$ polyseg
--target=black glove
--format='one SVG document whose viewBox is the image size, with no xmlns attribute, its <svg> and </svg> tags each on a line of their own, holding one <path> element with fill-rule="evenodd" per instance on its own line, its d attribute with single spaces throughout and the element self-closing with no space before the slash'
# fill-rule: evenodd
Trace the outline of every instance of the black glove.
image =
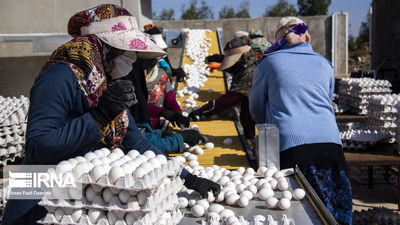
<svg viewBox="0 0 400 225">
<path fill-rule="evenodd" d="M 186 130 L 182 131 L 177 133 L 179 133 L 183 136 L 184 142 L 192 146 L 197 145 L 201 139 L 204 143 L 205 141 L 205 140 L 203 136 L 198 132 L 200 131 L 194 130 Z"/>
<path fill-rule="evenodd" d="M 204 178 L 198 177 L 197 176 L 192 174 L 188 174 L 184 179 L 185 180 L 184 185 L 189 189 L 191 189 L 197 191 L 202 197 L 203 198 L 208 198 L 208 191 L 212 191 L 214 195 L 214 198 L 218 196 L 221 190 L 221 189 L 220 185 L 210 180 Z"/>
<path fill-rule="evenodd" d="M 224 57 L 224 55 L 216 54 L 212 54 L 214 55 L 207 56 L 205 59 L 206 63 L 217 62 L 217 63 L 221 63 L 223 61 Z"/>
<path fill-rule="evenodd" d="M 196 110 L 195 110 L 190 113 L 189 113 L 188 117 L 193 121 L 199 121 L 201 116 L 203 115 L 201 111 L 198 109 Z"/>
<path fill-rule="evenodd" d="M 105 126 L 109 123 L 116 118 L 116 116 L 126 109 L 137 103 L 136 96 L 134 92 L 134 87 L 131 81 L 127 80 L 116 80 L 113 85 L 107 88 L 103 93 L 97 105 L 90 112 L 93 117 L 103 126 Z"/>
<path fill-rule="evenodd" d="M 189 118 L 184 116 L 181 114 L 177 112 L 171 110 L 165 109 L 163 109 L 160 113 L 159 115 L 171 122 L 171 123 L 174 127 L 177 125 L 179 126 L 183 125 L 184 127 L 188 127 L 190 122 Z"/>
<path fill-rule="evenodd" d="M 177 81 L 179 82 L 183 82 L 185 80 L 186 76 L 185 71 L 184 73 L 183 69 L 179 68 L 175 69 L 172 69 L 172 76 L 176 76 Z"/>
</svg>

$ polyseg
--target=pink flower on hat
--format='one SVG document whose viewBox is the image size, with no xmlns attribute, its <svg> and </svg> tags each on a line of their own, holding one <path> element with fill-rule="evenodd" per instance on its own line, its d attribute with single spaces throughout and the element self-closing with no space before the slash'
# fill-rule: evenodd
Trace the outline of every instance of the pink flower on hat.
<svg viewBox="0 0 400 225">
<path fill-rule="evenodd" d="M 123 22 L 119 22 L 118 24 L 113 26 L 112 29 L 113 33 L 115 31 L 126 30 L 127 30 L 127 29 L 124 23 Z"/>
<path fill-rule="evenodd" d="M 148 47 L 143 41 L 137 38 L 133 39 L 130 42 L 129 47 L 132 49 L 146 50 Z"/>
</svg>

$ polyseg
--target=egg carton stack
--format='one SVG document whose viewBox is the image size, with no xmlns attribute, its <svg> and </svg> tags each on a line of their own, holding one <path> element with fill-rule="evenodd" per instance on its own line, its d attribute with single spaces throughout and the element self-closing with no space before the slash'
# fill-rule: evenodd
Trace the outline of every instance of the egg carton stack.
<svg viewBox="0 0 400 225">
<path fill-rule="evenodd" d="M 0 166 L 6 165 L 8 161 L 13 162 L 17 157 L 21 157 L 23 153 L 24 145 L 24 138 L 26 130 L 26 116 L 29 106 L 29 101 L 27 97 L 21 96 L 19 98 L 15 97 L 6 97 L 0 96 Z"/>
<path fill-rule="evenodd" d="M 368 225 L 372 224 L 387 225 L 396 225 L 400 224 L 400 218 L 398 212 L 394 211 L 394 210 L 383 207 L 375 207 L 367 210 L 363 210 L 359 211 L 355 210 L 353 213 L 353 224 L 356 225 Z"/>
<path fill-rule="evenodd" d="M 376 184 L 395 184 L 396 182 L 396 176 L 392 173 L 381 166 L 374 166 L 373 169 L 373 183 Z M 368 166 L 350 166 L 349 169 L 349 174 L 350 178 L 360 184 L 368 184 Z"/>
<path fill-rule="evenodd" d="M 181 90 L 177 91 L 177 97 L 183 97 L 188 96 L 185 99 L 182 107 L 184 112 L 188 113 L 188 112 L 199 107 L 195 101 L 200 96 L 196 93 L 200 91 L 200 87 L 204 87 L 204 83 L 208 80 L 207 76 L 211 73 L 205 62 L 205 58 L 209 55 L 208 50 L 211 45 L 212 44 L 208 43 L 211 39 L 207 38 L 206 35 L 207 32 L 212 32 L 209 30 L 197 29 L 187 30 L 187 37 L 185 49 L 186 55 L 193 61 L 192 64 L 184 64 L 183 69 L 187 76 L 185 82 L 185 86 Z"/>
<path fill-rule="evenodd" d="M 377 80 L 370 78 L 342 78 L 339 83 L 339 105 L 346 105 L 350 107 L 352 112 L 356 113 L 360 115 L 367 115 L 368 110 L 367 108 L 368 102 L 368 98 L 375 95 L 391 94 L 391 85 L 389 81 L 385 80 Z"/>
<path fill-rule="evenodd" d="M 400 116 L 396 115 L 395 123 L 396 127 L 395 132 L 395 141 L 398 143 L 396 144 L 399 152 L 400 152 L 400 147 L 399 149 L 400 143 Z M 398 111 L 396 112 L 400 112 L 400 102 L 399 102 L 395 105 L 395 109 Z"/>
<path fill-rule="evenodd" d="M 340 136 L 343 144 L 343 148 L 345 149 L 352 150 L 364 150 L 369 146 L 376 144 L 378 142 L 389 140 L 392 137 L 389 133 L 377 131 L 378 130 L 361 129 L 357 130 L 352 129 L 340 132 Z"/>
<path fill-rule="evenodd" d="M 395 107 L 400 100 L 400 95 L 393 94 L 391 95 L 381 95 L 373 96 L 369 99 L 368 110 L 368 118 L 367 125 L 369 129 L 376 130 L 383 133 L 389 133 L 392 137 L 386 141 L 392 144 L 395 140 L 395 135 L 397 126 L 396 123 L 396 116 L 398 112 L 396 107 Z"/>
<path fill-rule="evenodd" d="M 76 181 L 82 184 L 82 193 L 83 197 L 79 198 L 80 192 L 74 189 L 69 189 L 68 194 L 70 198 L 80 200 L 44 199 L 38 204 L 45 207 L 48 212 L 46 216 L 38 222 L 44 224 L 98 224 L 111 225 L 115 224 L 122 225 L 165 224 L 177 224 L 184 217 L 179 208 L 177 193 L 183 186 L 182 182 L 178 175 L 183 167 L 176 159 L 168 160 L 162 155 L 156 155 L 151 151 L 147 151 L 142 154 L 135 150 L 130 150 L 126 156 L 120 149 L 114 149 L 112 153 L 106 148 L 87 153 L 84 157 L 80 156 L 59 163 L 53 172 L 58 174 L 71 173 Z"/>
<path fill-rule="evenodd" d="M 339 98 L 339 95 L 335 93 L 333 95 L 332 107 L 336 115 L 337 114 L 341 114 L 349 110 L 349 107 L 345 105 L 341 104 L 339 104 L 337 103 Z"/>
<path fill-rule="evenodd" d="M 278 208 L 282 210 L 290 209 L 292 197 L 296 200 L 301 200 L 305 195 L 305 191 L 301 189 L 289 190 L 289 184 L 285 176 L 293 174 L 293 170 L 285 171 L 279 171 L 275 168 L 260 167 L 256 173 L 254 169 L 241 167 L 236 170 L 231 171 L 214 165 L 210 167 L 205 168 L 200 165 L 196 159 L 191 158 L 191 154 L 187 154 L 178 158 L 182 162 L 189 161 L 188 166 L 185 167 L 187 170 L 197 176 L 209 179 L 221 185 L 222 189 L 218 196 L 215 196 L 210 192 L 207 199 L 199 199 L 199 196 L 193 190 L 187 189 L 179 193 L 180 208 L 185 208 L 189 207 L 193 216 L 197 217 L 201 217 L 205 215 L 209 218 L 214 217 L 216 221 L 225 224 L 224 221 L 228 220 L 238 220 L 233 211 L 224 207 L 222 203 L 233 206 L 236 206 L 244 208 L 248 206 L 250 200 L 257 197 L 265 202 L 266 206 L 270 209 L 274 209 Z"/>
</svg>

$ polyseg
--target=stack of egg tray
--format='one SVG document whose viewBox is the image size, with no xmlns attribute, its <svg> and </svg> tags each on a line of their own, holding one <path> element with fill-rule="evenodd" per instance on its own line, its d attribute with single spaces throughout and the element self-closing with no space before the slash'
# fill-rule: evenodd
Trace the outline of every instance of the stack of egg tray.
<svg viewBox="0 0 400 225">
<path fill-rule="evenodd" d="M 364 150 L 369 146 L 376 144 L 378 142 L 385 142 L 391 138 L 393 137 L 388 133 L 386 132 L 381 132 L 376 130 L 362 129 L 355 130 L 353 129 L 348 129 L 350 130 L 342 131 L 340 133 L 341 139 L 343 144 L 343 148 L 347 150 Z"/>
<path fill-rule="evenodd" d="M 395 135 L 395 139 L 397 143 L 397 147 L 400 146 L 400 115 L 397 115 L 396 118 L 395 122 L 396 126 Z M 395 109 L 398 111 L 396 112 L 400 112 L 400 102 L 399 102 L 395 105 Z"/>
<path fill-rule="evenodd" d="M 144 175 L 139 176 L 135 172 L 143 166 L 137 166 L 132 172 L 126 173 L 126 169 L 122 170 L 127 174 L 121 176 L 113 183 L 111 183 L 113 168 L 119 166 L 114 166 L 105 174 L 94 180 L 94 168 L 111 165 L 112 163 L 125 158 L 121 168 L 125 168 L 123 165 L 129 164 L 136 159 L 134 156 L 129 159 L 130 154 L 125 155 L 121 154 L 118 160 L 113 157 L 108 157 L 112 162 L 100 164 L 102 158 L 115 154 L 115 150 L 107 156 L 106 151 L 96 150 L 93 158 L 93 152 L 88 153 L 83 157 L 79 156 L 71 160 L 60 162 L 54 172 L 58 171 L 59 165 L 71 165 L 72 170 L 66 170 L 65 172 L 72 173 L 77 182 L 82 183 L 83 195 L 79 200 L 73 199 L 50 199 L 44 198 L 38 203 L 46 208 L 48 212 L 45 217 L 38 221 L 38 223 L 45 224 L 75 224 L 134 225 L 155 224 L 159 225 L 170 224 L 178 224 L 183 217 L 182 213 L 179 209 L 179 203 L 177 194 L 183 187 L 182 181 L 178 176 L 183 166 L 178 160 L 167 160 L 163 155 L 165 162 L 160 161 L 161 166 L 156 166 Z M 89 163 L 91 168 L 89 171 L 79 172 L 79 165 Z M 141 161 L 140 165 L 149 161 Z M 79 178 L 76 174 L 82 174 Z"/>
<path fill-rule="evenodd" d="M 374 166 L 373 169 L 373 183 L 376 184 L 395 184 L 396 182 L 396 178 L 395 174 L 392 173 L 381 166 Z M 368 184 L 368 166 L 349 166 L 349 174 L 350 178 L 360 184 Z"/>
<path fill-rule="evenodd" d="M 396 123 L 396 116 L 398 112 L 396 106 L 399 101 L 400 103 L 400 96 L 395 94 L 391 95 L 376 95 L 370 97 L 368 107 L 368 118 L 367 125 L 369 129 L 373 130 L 377 130 L 384 133 L 389 133 L 391 136 L 391 138 L 387 140 L 389 143 L 393 143 L 395 140 L 395 135 L 397 126 Z"/>
<path fill-rule="evenodd" d="M 371 78 L 345 78 L 339 81 L 339 105 L 346 105 L 350 107 L 352 112 L 356 113 L 360 115 L 366 115 L 368 110 L 367 111 L 368 98 L 373 95 L 390 94 L 391 92 L 391 85 L 389 81 L 385 80 L 375 80 Z"/>
<path fill-rule="evenodd" d="M 244 224 L 255 225 L 259 224 L 268 225 L 295 225 L 294 219 L 289 217 L 288 218 L 286 214 L 282 214 L 282 216 L 277 220 L 279 221 L 275 221 L 271 215 L 267 215 L 267 217 L 266 217 L 262 215 L 256 215 L 251 218 L 251 220 L 245 220 L 243 216 L 239 216 L 237 220 L 240 223 L 235 223 L 224 217 L 221 222 L 216 219 L 217 218 L 212 217 L 208 217 L 206 221 L 202 220 L 202 225 L 208 225 L 210 224 L 215 225 L 236 224 Z"/>
<path fill-rule="evenodd" d="M 29 105 L 29 100 L 27 97 L 21 96 L 19 98 L 15 97 L 6 97 L 0 96 L 0 126 L 8 126 L 16 124 L 19 124 L 23 122 L 26 122 L 26 116 L 28 111 Z"/>
<path fill-rule="evenodd" d="M 24 121 L 23 123 L 0 127 L 0 165 L 4 167 L 7 163 L 9 161 L 13 162 L 17 157 L 21 157 L 24 152 L 24 145 L 25 141 L 24 138 L 26 130 L 26 124 Z"/>
</svg>

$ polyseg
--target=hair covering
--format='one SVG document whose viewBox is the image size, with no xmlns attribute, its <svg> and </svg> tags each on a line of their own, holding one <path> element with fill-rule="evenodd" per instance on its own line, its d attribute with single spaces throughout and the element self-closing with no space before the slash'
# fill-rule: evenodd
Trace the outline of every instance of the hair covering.
<svg viewBox="0 0 400 225">
<path fill-rule="evenodd" d="M 261 37 L 265 37 L 264 36 L 261 31 L 261 30 L 254 28 L 253 28 L 249 31 L 248 35 L 249 34 L 248 36 L 252 39 Z"/>
<path fill-rule="evenodd" d="M 243 53 L 244 53 L 250 50 L 249 41 L 250 43 L 250 39 L 247 35 L 242 37 L 234 38 L 227 43 L 224 49 L 224 58 L 222 62 L 220 67 L 217 69 L 221 71 L 229 68 L 235 64 L 239 60 Z"/>
<path fill-rule="evenodd" d="M 294 25 L 301 24 L 305 24 L 305 22 L 299 18 L 297 17 L 290 16 L 286 17 L 283 17 L 277 25 L 275 34 L 275 38 L 277 34 L 282 28 Z"/>
<path fill-rule="evenodd" d="M 168 46 L 165 42 L 162 36 L 162 31 L 163 29 L 153 24 L 148 24 L 144 26 L 144 32 L 151 35 L 151 36 L 153 40 L 159 48 L 164 49 L 168 48 Z"/>
<path fill-rule="evenodd" d="M 90 21 L 101 20 L 105 18 L 112 18 L 121 16 L 130 15 L 125 9 L 119 6 L 108 4 L 104 4 L 75 14 L 70 20 L 68 27 L 69 33 L 75 38 L 59 47 L 53 52 L 48 61 L 43 68 L 43 70 L 52 65 L 61 63 L 67 65 L 77 81 L 79 87 L 83 92 L 87 100 L 89 109 L 95 107 L 98 103 L 103 92 L 107 89 L 107 85 L 112 81 L 106 77 L 112 65 L 109 65 L 110 59 L 115 58 L 115 54 L 111 47 L 105 43 L 95 34 L 89 34 L 81 35 L 79 27 L 83 24 L 89 24 Z M 101 128 L 103 135 L 103 142 L 110 148 L 121 147 L 124 134 L 126 133 L 129 122 L 127 110 L 124 110 L 112 121 L 105 127 Z"/>
<path fill-rule="evenodd" d="M 234 38 L 244 37 L 245 36 L 249 36 L 249 33 L 245 31 L 236 31 L 234 34 Z"/>
<path fill-rule="evenodd" d="M 136 20 L 127 10 L 119 6 L 110 4 L 103 4 L 77 13 L 71 17 L 68 23 L 68 33 L 74 37 L 91 34 L 94 34 L 109 45 L 115 48 L 128 51 L 136 51 L 138 58 L 154 58 L 167 54 L 163 51 L 151 40 L 149 35 L 141 32 L 138 28 Z"/>
</svg>

